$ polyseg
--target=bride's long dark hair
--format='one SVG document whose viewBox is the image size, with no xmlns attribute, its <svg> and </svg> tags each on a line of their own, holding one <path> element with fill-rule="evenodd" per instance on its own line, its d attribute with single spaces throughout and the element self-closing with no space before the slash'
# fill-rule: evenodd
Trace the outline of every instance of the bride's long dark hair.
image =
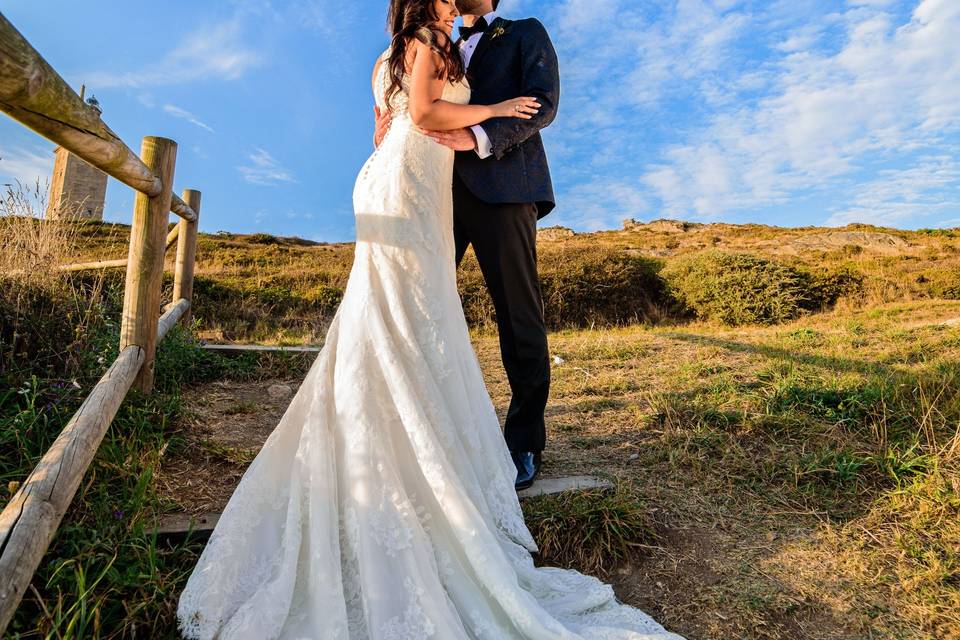
<svg viewBox="0 0 960 640">
<path fill-rule="evenodd" d="M 463 80 L 465 73 L 462 58 L 448 35 L 436 25 L 439 19 L 435 11 L 435 0 L 391 0 L 389 9 L 387 26 L 392 38 L 392 42 L 388 64 L 390 83 L 386 96 L 388 103 L 402 88 L 402 79 L 406 71 L 407 47 L 412 43 L 414 38 L 425 44 L 440 56 L 441 64 L 437 71 L 437 78 L 446 78 L 453 82 Z"/>
</svg>

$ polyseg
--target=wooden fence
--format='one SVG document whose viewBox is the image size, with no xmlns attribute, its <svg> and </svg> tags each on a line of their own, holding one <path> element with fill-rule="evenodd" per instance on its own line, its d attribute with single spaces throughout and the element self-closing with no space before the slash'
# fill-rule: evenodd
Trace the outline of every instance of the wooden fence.
<svg viewBox="0 0 960 640">
<path fill-rule="evenodd" d="M 201 193 L 186 189 L 181 199 L 172 192 L 177 150 L 175 141 L 157 137 L 144 137 L 139 157 L 102 122 L 99 112 L 84 102 L 0 12 L 0 110 L 137 191 L 127 259 L 65 266 L 64 270 L 127 266 L 119 355 L 0 515 L 0 637 L 4 634 L 112 420 L 132 386 L 148 394 L 153 388 L 156 345 L 177 322 L 189 323 Z M 176 240 L 177 248 L 173 301 L 161 311 L 161 293 L 165 252 Z M 182 218 L 178 226 L 167 235 L 170 211 Z"/>
</svg>

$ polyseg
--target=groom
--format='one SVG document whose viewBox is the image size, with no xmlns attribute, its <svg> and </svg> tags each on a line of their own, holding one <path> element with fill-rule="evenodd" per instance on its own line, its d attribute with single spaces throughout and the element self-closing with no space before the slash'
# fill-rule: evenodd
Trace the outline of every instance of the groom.
<svg viewBox="0 0 960 640">
<path fill-rule="evenodd" d="M 492 104 L 523 95 L 536 98 L 542 106 L 534 119 L 493 119 L 472 128 L 445 132 L 425 132 L 437 141 L 457 151 L 453 183 L 456 256 L 458 267 L 468 247 L 472 245 L 495 308 L 502 359 L 513 394 L 504 425 L 505 438 L 517 469 L 516 489 L 531 487 L 539 471 L 546 438 L 544 415 L 550 385 L 550 362 L 536 254 L 536 222 L 556 207 L 551 180 L 540 131 L 555 119 L 560 91 L 558 61 L 551 41 L 542 24 L 534 18 L 512 22 L 497 15 L 498 0 L 456 0 L 464 21 L 457 44 L 465 63 L 474 104 Z M 379 115 L 375 139 L 379 143 L 389 125 L 389 114 Z"/>
</svg>

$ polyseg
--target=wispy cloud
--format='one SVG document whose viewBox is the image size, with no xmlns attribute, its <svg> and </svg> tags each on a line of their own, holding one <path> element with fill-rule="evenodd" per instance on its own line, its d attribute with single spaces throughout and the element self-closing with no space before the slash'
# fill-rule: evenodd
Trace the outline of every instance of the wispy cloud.
<svg viewBox="0 0 960 640">
<path fill-rule="evenodd" d="M 38 181 L 42 185 L 49 182 L 53 167 L 54 157 L 51 151 L 38 147 L 29 148 L 15 147 L 0 148 L 0 184 L 12 184 L 18 182 L 24 185 L 35 185 Z"/>
<path fill-rule="evenodd" d="M 178 45 L 162 57 L 158 63 L 133 71 L 101 71 L 86 75 L 88 85 L 96 89 L 119 88 L 142 88 L 180 84 L 206 79 L 225 80 L 236 80 L 263 61 L 260 54 L 251 47 L 237 18 L 212 27 L 198 29 L 185 36 Z"/>
<path fill-rule="evenodd" d="M 238 171 L 248 183 L 263 186 L 275 186 L 282 183 L 295 183 L 296 179 L 292 173 L 284 167 L 266 150 L 262 148 L 257 148 L 247 156 L 250 164 L 238 167 Z"/>
<path fill-rule="evenodd" d="M 560 54 L 564 89 L 560 117 L 546 136 L 553 153 L 561 158 L 557 174 L 563 219 L 617 224 L 626 207 L 673 217 L 708 219 L 763 211 L 806 198 L 829 197 L 837 205 L 822 216 L 832 224 L 849 219 L 908 222 L 928 207 L 942 209 L 957 199 L 930 185 L 918 195 L 910 190 L 924 170 L 936 169 L 943 180 L 958 180 L 945 168 L 929 159 L 948 154 L 948 146 L 958 144 L 960 117 L 960 3 L 947 0 L 854 0 L 830 4 L 809 0 L 777 0 L 760 4 L 747 0 L 675 0 L 664 3 L 630 0 L 568 0 L 547 4 L 542 0 L 518 0 L 519 10 L 538 13 L 548 25 Z M 868 202 L 860 185 L 876 186 L 886 184 L 884 202 Z M 608 203 L 611 185 L 621 185 L 621 196 Z M 609 37 L 609 25 L 617 24 L 617 37 Z"/>
<path fill-rule="evenodd" d="M 177 118 L 183 119 L 211 133 L 215 133 L 214 129 L 204 122 L 200 120 L 192 113 L 180 107 L 171 104 L 167 104 L 162 108 L 165 112 Z"/>
<path fill-rule="evenodd" d="M 832 215 L 825 223 L 829 226 L 840 226 L 853 222 L 868 221 L 878 225 L 894 226 L 908 219 L 925 219 L 946 209 L 960 210 L 960 164 L 954 156 L 923 157 L 916 165 L 906 169 L 889 169 L 880 171 L 876 179 L 859 184 L 854 190 L 853 202 L 849 207 Z"/>
<path fill-rule="evenodd" d="M 834 54 L 815 51 L 790 52 L 777 66 L 772 91 L 749 105 L 716 113 L 707 127 L 691 132 L 690 141 L 667 147 L 661 161 L 650 165 L 644 177 L 671 213 L 689 212 L 708 217 L 780 202 L 801 191 L 836 186 L 832 181 L 863 168 L 885 154 L 904 154 L 924 148 L 936 148 L 944 134 L 960 126 L 960 38 L 960 5 L 939 0 L 926 0 L 918 6 L 908 24 L 897 25 L 881 6 L 857 6 L 843 15 L 844 45 Z"/>
</svg>

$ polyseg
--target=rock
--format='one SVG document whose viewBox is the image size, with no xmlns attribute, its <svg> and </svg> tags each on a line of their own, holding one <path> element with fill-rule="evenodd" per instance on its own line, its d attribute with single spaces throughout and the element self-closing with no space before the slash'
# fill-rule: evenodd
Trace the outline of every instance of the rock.
<svg viewBox="0 0 960 640">
<path fill-rule="evenodd" d="M 539 229 L 538 228 L 537 236 L 539 240 L 550 241 L 555 241 L 565 239 L 576 235 L 572 229 L 560 226 L 555 226 Z"/>
<path fill-rule="evenodd" d="M 799 251 L 819 250 L 823 251 L 839 249 L 847 247 L 858 247 L 862 249 L 879 253 L 892 254 L 901 253 L 909 248 L 908 242 L 902 238 L 887 233 L 862 231 L 832 231 L 806 235 L 797 238 L 788 243 L 789 248 Z"/>
<path fill-rule="evenodd" d="M 281 384 L 274 384 L 269 387 L 267 391 L 269 397 L 274 400 L 284 400 L 290 398 L 293 394 L 293 390 L 289 385 Z"/>
<path fill-rule="evenodd" d="M 553 364 L 556 365 L 560 365 L 565 364 L 566 361 L 561 357 L 556 355 L 554 355 L 552 359 Z"/>
<path fill-rule="evenodd" d="M 688 231 L 693 224 L 683 221 L 668 219 L 659 219 L 646 223 L 641 222 L 634 219 L 628 219 L 623 221 L 623 227 L 625 231 L 630 231 L 642 229 L 647 229 L 655 232 L 682 233 Z"/>
</svg>

